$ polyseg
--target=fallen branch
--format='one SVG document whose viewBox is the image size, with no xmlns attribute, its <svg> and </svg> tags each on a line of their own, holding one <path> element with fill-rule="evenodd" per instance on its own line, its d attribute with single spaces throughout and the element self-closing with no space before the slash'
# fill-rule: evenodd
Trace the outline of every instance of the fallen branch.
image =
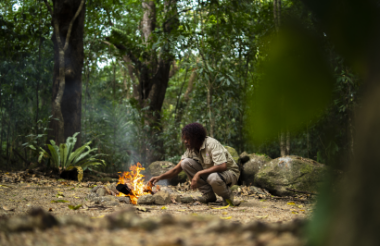
<svg viewBox="0 0 380 246">
<path fill-rule="evenodd" d="M 306 194 L 317 195 L 317 193 L 310 192 L 297 190 L 288 188 L 286 188 L 287 190 L 295 192 L 300 193 Z"/>
</svg>

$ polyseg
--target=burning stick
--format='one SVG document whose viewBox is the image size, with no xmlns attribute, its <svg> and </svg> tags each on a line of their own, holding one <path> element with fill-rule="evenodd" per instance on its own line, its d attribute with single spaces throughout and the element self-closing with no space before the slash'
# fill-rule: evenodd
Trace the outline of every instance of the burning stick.
<svg viewBox="0 0 380 246">
<path fill-rule="evenodd" d="M 121 192 L 116 196 L 129 196 L 132 204 L 137 204 L 138 197 L 148 194 L 153 194 L 152 187 L 152 185 L 149 181 L 148 184 L 144 185 L 144 175 L 140 174 L 141 171 L 146 169 L 139 163 L 137 163 L 137 164 L 130 167 L 130 172 L 124 172 L 119 178 L 116 189 Z"/>
<path fill-rule="evenodd" d="M 117 190 L 122 193 L 126 195 L 132 194 L 131 193 L 131 189 L 125 184 L 118 184 L 116 187 Z"/>
</svg>

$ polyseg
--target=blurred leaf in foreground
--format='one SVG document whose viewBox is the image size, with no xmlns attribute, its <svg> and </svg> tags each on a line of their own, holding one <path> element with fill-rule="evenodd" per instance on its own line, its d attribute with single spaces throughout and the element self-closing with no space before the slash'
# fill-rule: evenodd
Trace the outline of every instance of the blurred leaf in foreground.
<svg viewBox="0 0 380 246">
<path fill-rule="evenodd" d="M 332 88 L 334 79 L 323 53 L 320 38 L 314 36 L 307 31 L 296 24 L 292 23 L 280 30 L 278 34 L 272 36 L 270 43 L 268 55 L 262 66 L 261 77 L 247 98 L 247 122 L 246 126 L 251 138 L 255 143 L 260 143 L 277 136 L 279 132 L 287 130 L 292 131 L 300 130 L 313 120 L 319 116 L 330 102 L 332 95 Z"/>
</svg>

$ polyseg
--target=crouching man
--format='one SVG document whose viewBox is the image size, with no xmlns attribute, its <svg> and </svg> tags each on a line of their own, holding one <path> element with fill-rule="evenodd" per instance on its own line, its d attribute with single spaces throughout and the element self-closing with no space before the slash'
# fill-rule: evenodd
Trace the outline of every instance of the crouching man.
<svg viewBox="0 0 380 246">
<path fill-rule="evenodd" d="M 237 182 L 240 174 L 238 166 L 233 159 L 230 153 L 216 139 L 206 136 L 206 130 L 200 123 L 192 123 L 185 126 L 182 130 L 182 139 L 187 148 L 179 163 L 174 168 L 159 176 L 153 177 L 149 180 L 153 185 L 160 180 L 172 178 L 177 175 L 183 170 L 185 171 L 191 181 L 191 187 L 194 191 L 197 187 L 202 194 L 202 196 L 197 198 L 197 200 L 203 203 L 214 202 L 216 201 L 215 193 L 223 198 L 224 202 L 231 205 L 234 205 L 233 196 L 229 186 L 235 185 Z"/>
</svg>

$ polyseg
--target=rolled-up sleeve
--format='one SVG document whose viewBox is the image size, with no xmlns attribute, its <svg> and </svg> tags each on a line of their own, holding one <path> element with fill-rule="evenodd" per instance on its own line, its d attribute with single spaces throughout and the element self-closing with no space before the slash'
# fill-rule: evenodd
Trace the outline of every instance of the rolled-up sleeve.
<svg viewBox="0 0 380 246">
<path fill-rule="evenodd" d="M 182 156 L 181 159 L 182 160 L 186 158 L 189 158 L 189 153 L 188 148 Z"/>
<path fill-rule="evenodd" d="M 219 165 L 225 163 L 227 163 L 226 152 L 225 148 L 219 143 L 215 143 L 214 145 L 213 143 L 211 147 L 210 145 L 210 150 L 212 158 L 214 165 Z"/>
</svg>

